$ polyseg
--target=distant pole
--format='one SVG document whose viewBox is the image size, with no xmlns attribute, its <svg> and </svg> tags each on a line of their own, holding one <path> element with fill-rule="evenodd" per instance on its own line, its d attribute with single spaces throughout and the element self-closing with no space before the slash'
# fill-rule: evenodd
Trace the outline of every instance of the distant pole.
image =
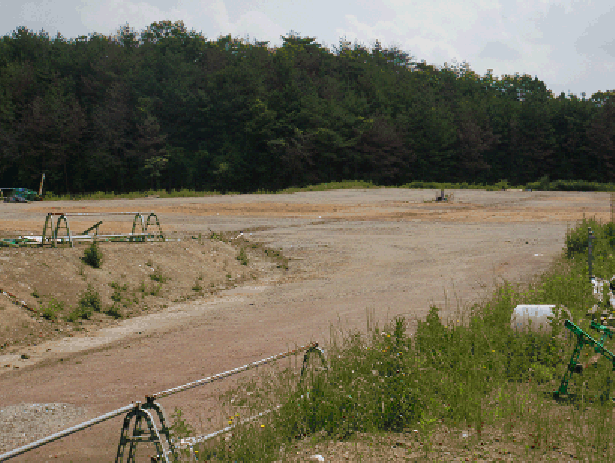
<svg viewBox="0 0 615 463">
<path fill-rule="evenodd" d="M 39 188 L 38 196 L 42 196 L 43 187 L 43 183 L 45 178 L 45 173 L 43 173 L 42 176 Z"/>
<path fill-rule="evenodd" d="M 590 284 L 592 281 L 592 240 L 595 238 L 592 231 L 590 227 L 588 227 L 588 268 Z"/>
</svg>

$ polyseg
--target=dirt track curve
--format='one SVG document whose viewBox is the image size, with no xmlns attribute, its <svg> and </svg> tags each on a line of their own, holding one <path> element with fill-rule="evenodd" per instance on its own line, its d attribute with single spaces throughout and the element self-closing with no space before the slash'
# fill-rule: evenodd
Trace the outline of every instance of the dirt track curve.
<svg viewBox="0 0 615 463">
<path fill-rule="evenodd" d="M 441 312 L 444 317 L 454 312 L 457 298 L 469 305 L 490 294 L 496 277 L 521 283 L 546 270 L 563 247 L 566 230 L 585 215 L 610 220 L 609 193 L 532 192 L 455 190 L 452 203 L 423 203 L 434 198 L 436 190 L 375 189 L 296 193 L 288 195 L 246 195 L 191 198 L 69 202 L 63 203 L 0 204 L 0 229 L 38 233 L 50 206 L 62 211 L 137 210 L 156 211 L 166 231 L 198 232 L 241 230 L 260 227 L 251 237 L 279 249 L 306 270 L 304 277 L 290 283 L 263 280 L 224 292 L 222 296 L 173 305 L 163 312 L 125 321 L 108 331 L 39 346 L 29 366 L 15 370 L 0 370 L 0 408 L 23 404 L 61 403 L 81 412 L 59 429 L 101 415 L 155 392 L 218 373 L 316 340 L 326 348 L 331 324 L 366 331 L 366 310 L 373 310 L 381 322 L 403 314 L 409 321 L 409 332 L 426 316 L 432 303 L 444 308 L 446 290 L 450 308 Z M 120 416 L 30 452 L 11 461 L 108 462 L 115 458 L 123 418 Z M 225 381 L 160 400 L 169 413 L 177 406 L 183 409 L 187 421 L 200 430 L 200 421 L 206 421 L 216 392 Z M 203 431 L 218 429 L 207 424 Z"/>
</svg>

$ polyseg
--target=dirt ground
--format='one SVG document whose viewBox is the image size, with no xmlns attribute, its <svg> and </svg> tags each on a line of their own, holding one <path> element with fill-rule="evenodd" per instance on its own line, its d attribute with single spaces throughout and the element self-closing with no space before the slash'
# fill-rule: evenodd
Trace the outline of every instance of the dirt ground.
<svg viewBox="0 0 615 463">
<path fill-rule="evenodd" d="M 597 193 L 447 190 L 454 197 L 450 203 L 435 203 L 436 190 L 359 189 L 274 195 L 244 195 L 191 198 L 0 204 L 0 234 L 41 234 L 46 212 L 155 212 L 171 241 L 164 243 L 101 243 L 104 260 L 100 270 L 86 266 L 81 260 L 86 243 L 72 248 L 0 248 L 0 288 L 39 312 L 54 298 L 64 304 L 57 320 L 48 320 L 0 295 L 0 429 L 0 453 L 139 400 L 143 402 L 145 394 L 174 387 L 315 341 L 326 347 L 333 329 L 366 331 L 366 311 L 373 311 L 381 324 L 400 314 L 406 317 L 410 334 L 427 314 L 432 303 L 440 307 L 443 318 L 455 315 L 456 305 L 468 306 L 490 295 L 496 281 L 527 282 L 547 269 L 563 248 L 566 230 L 585 216 L 610 221 L 609 193 Z M 12 461 L 111 461 L 115 456 L 120 436 L 122 415 L 23 455 Z M 215 396 L 236 380 L 230 379 L 184 392 L 160 400 L 168 413 L 181 406 L 186 420 L 202 433 L 220 429 Z M 88 320 L 72 323 L 61 320 L 77 303 L 89 286 L 100 293 L 103 307 L 117 306 L 123 319 L 97 312 Z M 82 230 L 103 219 L 99 233 L 128 232 L 132 226 L 132 215 L 70 216 L 71 230 Z M 51 413 L 27 411 L 42 404 L 54 404 Z M 214 230 L 223 240 L 208 238 Z M 238 257 L 243 248 L 247 266 Z"/>
</svg>

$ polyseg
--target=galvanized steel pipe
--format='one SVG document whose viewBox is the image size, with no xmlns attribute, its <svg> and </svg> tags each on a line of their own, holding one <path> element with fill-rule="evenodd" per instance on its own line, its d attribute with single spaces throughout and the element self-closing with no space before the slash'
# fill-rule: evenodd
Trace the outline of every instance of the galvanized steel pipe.
<svg viewBox="0 0 615 463">
<path fill-rule="evenodd" d="M 0 462 L 4 461 L 56 440 L 83 429 L 122 414 L 131 410 L 137 405 L 131 404 L 98 417 L 44 438 L 0 455 Z"/>
<path fill-rule="evenodd" d="M 148 400 L 153 400 L 168 396 L 178 392 L 216 381 L 238 373 L 247 370 L 252 367 L 256 367 L 269 362 L 275 360 L 307 350 L 313 347 L 318 347 L 318 343 L 314 343 L 309 345 L 301 347 L 297 349 L 275 355 L 228 371 L 180 386 L 146 396 Z"/>
</svg>

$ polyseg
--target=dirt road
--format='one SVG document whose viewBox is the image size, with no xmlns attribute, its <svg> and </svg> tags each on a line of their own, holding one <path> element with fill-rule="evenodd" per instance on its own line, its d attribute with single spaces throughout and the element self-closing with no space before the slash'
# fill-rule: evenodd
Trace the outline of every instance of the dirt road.
<svg viewBox="0 0 615 463">
<path fill-rule="evenodd" d="M 72 414 L 52 432 L 145 398 L 145 394 L 187 383 L 316 340 L 326 347 L 332 324 L 347 330 L 366 330 L 366 310 L 372 310 L 381 322 L 403 314 L 409 321 L 410 334 L 435 303 L 444 318 L 453 314 L 459 298 L 462 305 L 475 303 L 491 293 L 497 278 L 521 283 L 546 270 L 563 247 L 566 230 L 585 215 L 610 220 L 609 193 L 517 192 L 465 190 L 446 190 L 455 196 L 451 203 L 424 203 L 435 198 L 435 190 L 378 189 L 296 193 L 289 195 L 257 195 L 64 203 L 1 204 L 0 229 L 38 234 L 50 206 L 63 211 L 156 211 L 165 230 L 191 233 L 254 229 L 251 238 L 266 243 L 291 258 L 290 265 L 302 266 L 304 275 L 289 284 L 263 278 L 222 293 L 220 297 L 175 304 L 158 313 L 128 320 L 87 337 L 57 340 L 38 346 L 41 353 L 29 367 L 0 372 L 0 409 L 22 404 L 66 403 Z M 122 417 L 118 417 L 19 457 L 13 461 L 113 461 L 119 440 Z M 200 430 L 218 429 L 206 420 L 215 405 L 213 398 L 223 384 L 216 383 L 160 400 L 169 413 L 176 406 L 182 407 L 187 421 Z M 49 434 L 34 421 L 23 442 Z M 40 415 L 21 413 L 22 419 Z M 445 291 L 450 305 L 445 309 Z"/>
</svg>

